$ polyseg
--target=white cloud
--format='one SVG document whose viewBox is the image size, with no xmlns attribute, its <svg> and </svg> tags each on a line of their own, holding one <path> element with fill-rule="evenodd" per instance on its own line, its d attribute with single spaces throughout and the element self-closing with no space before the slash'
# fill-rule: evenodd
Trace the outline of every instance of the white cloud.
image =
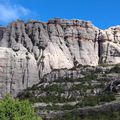
<svg viewBox="0 0 120 120">
<path fill-rule="evenodd" d="M 17 12 L 19 12 L 24 15 L 28 15 L 30 12 L 30 10 L 23 7 L 24 6 L 19 6 L 17 10 Z"/>
<path fill-rule="evenodd" d="M 7 23 L 17 19 L 23 18 L 28 15 L 29 15 L 30 11 L 30 10 L 20 5 L 12 5 L 9 3 L 5 3 L 1 4 L 0 2 L 0 22 L 5 23 Z"/>
</svg>

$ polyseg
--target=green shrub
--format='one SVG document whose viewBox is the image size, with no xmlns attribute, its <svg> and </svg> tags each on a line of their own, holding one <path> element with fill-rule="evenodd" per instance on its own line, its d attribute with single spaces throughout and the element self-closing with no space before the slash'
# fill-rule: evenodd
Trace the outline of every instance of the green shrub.
<svg viewBox="0 0 120 120">
<path fill-rule="evenodd" d="M 120 73 L 120 64 L 116 64 L 110 71 L 110 72 L 119 73 Z"/>
<path fill-rule="evenodd" d="M 60 92 L 64 92 L 64 89 L 62 85 L 54 84 L 50 85 L 48 85 L 44 88 L 40 89 L 43 91 L 47 91 L 45 92 L 50 91 L 48 92 L 52 91 L 50 92 L 55 91 L 56 91 L 60 93 Z"/>
<path fill-rule="evenodd" d="M 102 93 L 99 97 L 99 101 L 102 102 L 110 102 L 116 99 L 115 96 L 115 94 L 113 93 L 107 92 L 109 93 L 105 92 L 107 93 Z"/>
<path fill-rule="evenodd" d="M 77 104 L 76 103 L 76 107 L 81 107 L 90 106 L 94 106 L 100 103 L 99 102 L 99 101 L 97 96 L 87 96 L 85 97 L 84 97 L 82 101 Z"/>
<path fill-rule="evenodd" d="M 4 97 L 5 98 L 1 100 L 0 103 L 0 120 L 40 120 L 42 119 L 38 117 L 35 113 L 33 108 L 32 107 L 32 106 L 29 101 L 25 100 L 24 101 L 20 101 L 17 99 L 12 98 L 10 95 L 8 95 Z"/>
</svg>

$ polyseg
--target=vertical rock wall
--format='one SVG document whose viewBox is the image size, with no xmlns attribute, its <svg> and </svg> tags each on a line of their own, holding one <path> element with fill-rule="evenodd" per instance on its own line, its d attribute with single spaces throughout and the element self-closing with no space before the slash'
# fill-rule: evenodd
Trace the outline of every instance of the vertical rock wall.
<svg viewBox="0 0 120 120">
<path fill-rule="evenodd" d="M 0 26 L 0 85 L 0 92 L 1 98 L 5 93 L 9 92 L 15 95 L 20 91 L 35 84 L 39 82 L 42 77 L 46 74 L 50 73 L 52 70 L 65 68 L 68 69 L 75 67 L 81 64 L 86 65 L 96 66 L 104 63 L 109 64 L 113 64 L 120 63 L 120 27 L 118 26 L 110 28 L 106 30 L 101 30 L 95 26 L 90 22 L 78 20 L 53 19 L 46 23 L 37 21 L 30 21 L 24 24 L 24 21 L 20 20 L 12 23 L 5 28 Z"/>
</svg>

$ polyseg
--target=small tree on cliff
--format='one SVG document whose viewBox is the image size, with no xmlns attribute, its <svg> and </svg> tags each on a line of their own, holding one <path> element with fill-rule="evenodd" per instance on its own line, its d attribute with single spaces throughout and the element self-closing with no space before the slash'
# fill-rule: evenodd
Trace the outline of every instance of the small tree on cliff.
<svg viewBox="0 0 120 120">
<path fill-rule="evenodd" d="M 42 119 L 38 117 L 35 113 L 33 108 L 32 107 L 32 106 L 29 101 L 25 100 L 24 101 L 20 101 L 17 99 L 12 98 L 10 95 L 6 95 L 8 96 L 5 96 L 3 100 L 0 101 L 0 120 L 40 120 Z"/>
</svg>

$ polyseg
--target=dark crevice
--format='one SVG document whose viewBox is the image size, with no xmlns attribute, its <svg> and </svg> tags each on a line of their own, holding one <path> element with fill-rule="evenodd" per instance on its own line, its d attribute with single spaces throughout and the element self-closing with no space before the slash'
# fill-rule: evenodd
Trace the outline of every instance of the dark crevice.
<svg viewBox="0 0 120 120">
<path fill-rule="evenodd" d="M 109 42 L 107 45 L 107 49 L 105 58 L 104 63 L 106 63 L 108 54 L 109 50 L 108 52 L 109 46 Z"/>
<path fill-rule="evenodd" d="M 19 40 L 19 38 L 18 40 L 19 36 L 16 32 L 15 34 L 15 40 L 18 44 Z"/>
<path fill-rule="evenodd" d="M 116 29 L 114 29 L 113 34 L 114 38 L 114 42 L 116 42 L 116 36 L 117 38 L 116 33 L 117 33 Z"/>
<path fill-rule="evenodd" d="M 28 35 L 29 34 L 27 26 L 27 24 L 25 24 L 25 33 Z"/>
<path fill-rule="evenodd" d="M 47 30 L 50 42 L 51 41 L 52 41 L 51 37 L 50 33 L 51 34 L 49 31 L 49 23 L 47 23 Z"/>
<path fill-rule="evenodd" d="M 99 63 L 103 62 L 102 61 L 101 54 L 101 43 L 98 39 L 98 51 Z"/>
<path fill-rule="evenodd" d="M 38 76 L 40 81 L 41 78 L 41 76 L 40 78 L 41 74 L 40 70 L 38 70 Z"/>
<path fill-rule="evenodd" d="M 38 27 L 38 35 L 39 39 L 41 39 L 40 35 L 41 31 L 40 27 Z"/>
<path fill-rule="evenodd" d="M 7 28 L 1 27 L 0 28 L 0 41 L 3 37 L 3 35 L 6 29 Z"/>
<path fill-rule="evenodd" d="M 25 79 L 25 71 L 24 69 L 22 80 L 22 84 L 24 85 Z"/>
<path fill-rule="evenodd" d="M 78 42 L 79 48 L 83 47 L 82 46 L 81 41 L 79 39 Z"/>
<path fill-rule="evenodd" d="M 26 54 L 26 61 L 27 59 L 26 64 L 26 68 L 27 72 L 26 70 L 27 74 L 27 78 L 26 83 L 27 81 L 26 85 L 26 89 L 28 87 L 29 83 L 29 59 L 30 59 L 27 51 Z"/>
<path fill-rule="evenodd" d="M 74 67 L 77 67 L 79 63 L 76 59 L 75 56 L 73 59 Z"/>
<path fill-rule="evenodd" d="M 98 64 L 102 62 L 102 58 L 101 53 L 102 55 L 101 51 L 102 45 L 101 46 L 102 42 L 102 41 L 100 37 L 99 37 L 101 33 L 100 34 L 100 30 L 99 29 L 98 40 L 98 54 L 99 60 Z"/>
<path fill-rule="evenodd" d="M 98 40 L 97 36 L 98 38 L 97 31 L 95 31 L 95 35 L 94 44 L 94 48 L 95 50 L 95 45 Z"/>
</svg>

